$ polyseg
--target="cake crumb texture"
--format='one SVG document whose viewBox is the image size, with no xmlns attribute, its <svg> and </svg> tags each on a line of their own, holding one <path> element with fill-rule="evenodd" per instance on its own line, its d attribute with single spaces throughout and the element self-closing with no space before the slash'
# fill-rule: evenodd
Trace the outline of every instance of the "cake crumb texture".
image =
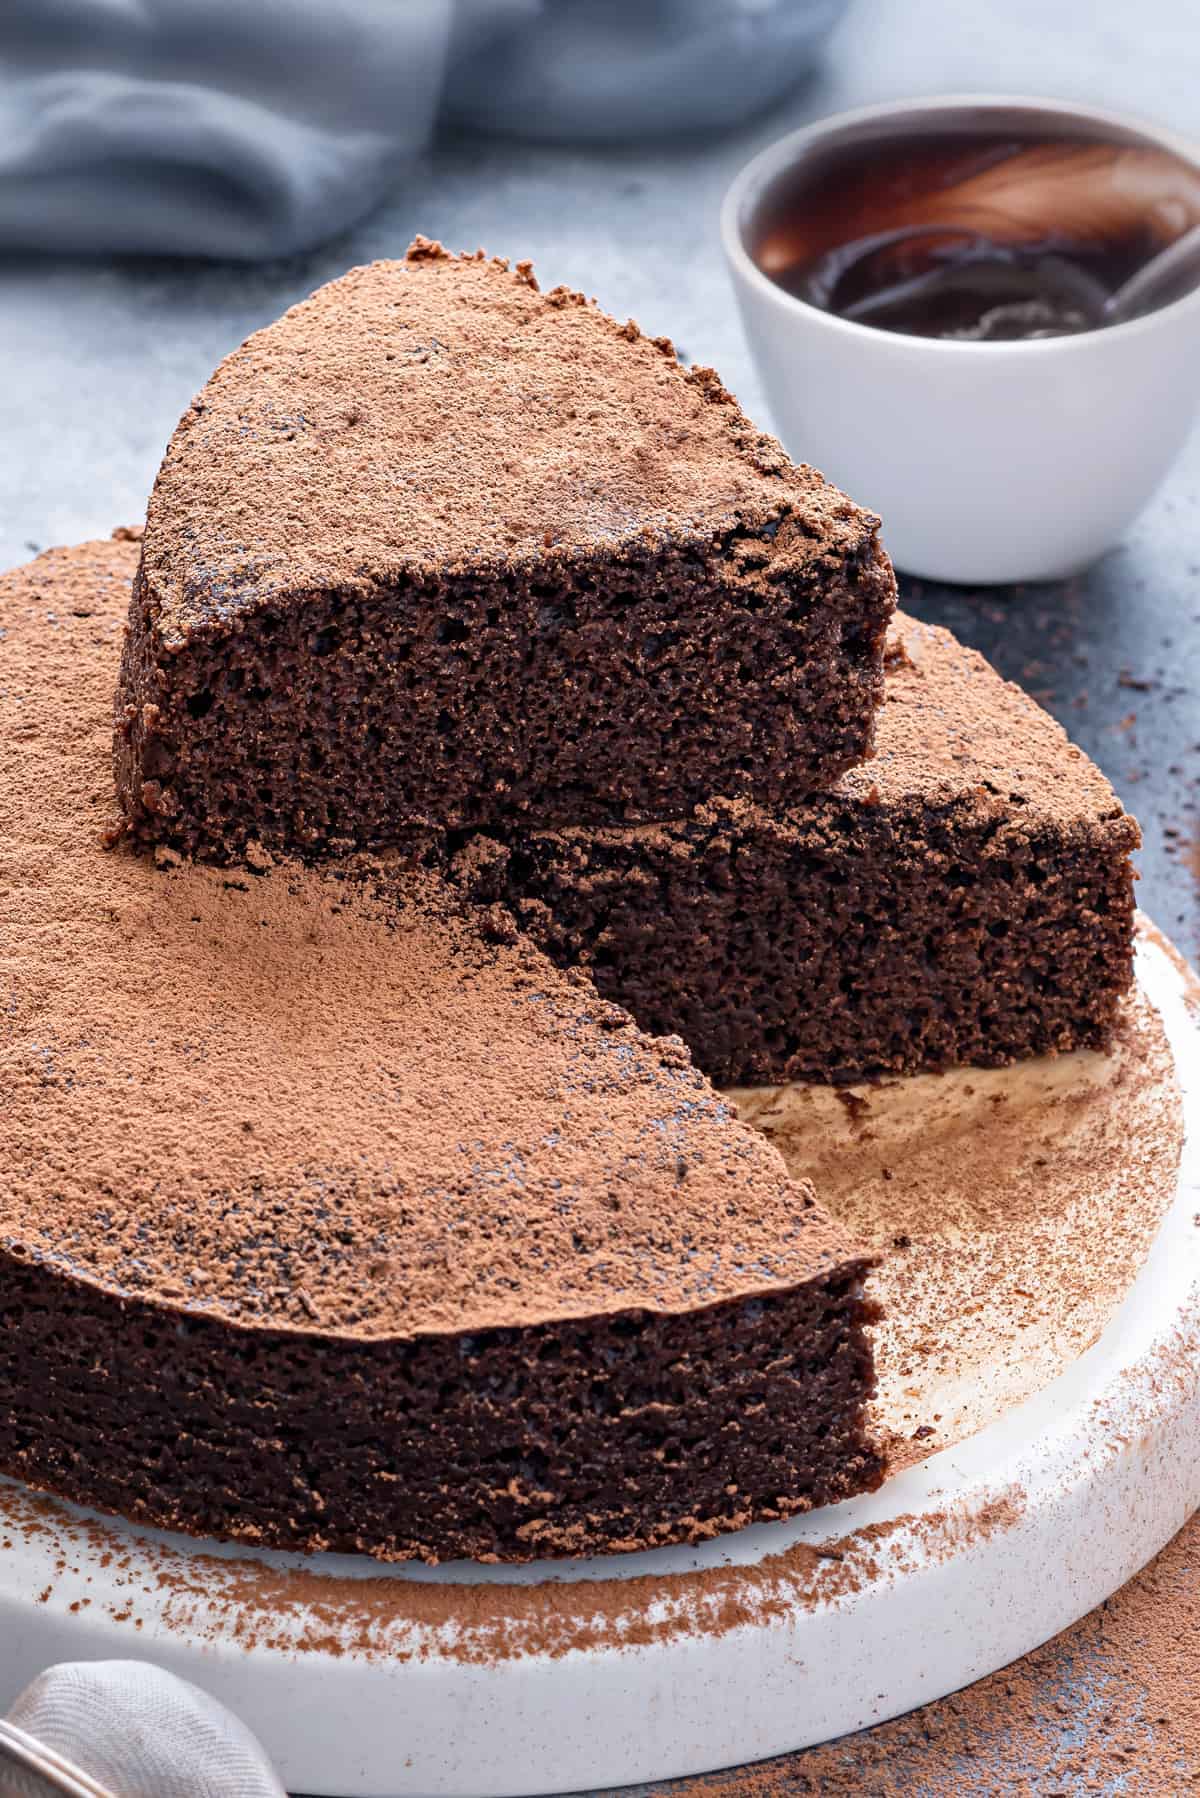
<svg viewBox="0 0 1200 1798">
<path fill-rule="evenodd" d="M 962 1064 L 1000 1066 L 1031 1055 L 1108 1048 L 1133 974 L 1133 851 L 1139 831 L 1100 772 L 1037 704 L 944 630 L 900 617 L 890 638 L 875 757 L 796 806 L 773 810 L 745 800 L 713 799 L 684 819 L 637 828 L 578 828 L 462 837 L 452 863 L 465 892 L 508 907 L 516 923 L 560 963 L 587 966 L 602 993 L 626 1007 L 646 1029 L 679 1033 L 707 1075 L 722 1084 L 846 1079 Z"/>
</svg>

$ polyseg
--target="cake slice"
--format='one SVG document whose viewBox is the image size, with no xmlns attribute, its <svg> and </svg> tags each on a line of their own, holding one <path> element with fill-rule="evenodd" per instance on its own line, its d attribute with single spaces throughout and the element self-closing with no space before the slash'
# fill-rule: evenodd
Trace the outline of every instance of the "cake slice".
<svg viewBox="0 0 1200 1798">
<path fill-rule="evenodd" d="M 452 827 L 623 821 L 684 813 L 716 791 L 781 806 L 868 755 L 895 582 L 871 517 L 753 427 L 709 369 L 683 370 L 666 339 L 649 340 L 564 288 L 542 295 L 527 265 L 454 257 L 419 239 L 405 260 L 355 269 L 253 337 L 221 366 L 177 428 L 153 491 L 119 694 L 116 760 L 121 801 L 134 837 L 224 859 L 254 841 L 307 855 L 391 842 L 414 822 Z"/>
<path fill-rule="evenodd" d="M 716 799 L 682 821 L 636 829 L 577 829 L 469 839 L 458 851 L 457 876 L 475 897 L 505 902 L 518 922 L 558 963 L 586 965 L 603 993 L 627 1007 L 647 1030 L 679 1033 L 709 1077 L 721 1083 L 833 1080 L 965 1063 L 1000 1065 L 1026 1055 L 1107 1046 L 1132 972 L 1133 878 L 1130 855 L 1139 833 L 1102 775 L 1040 707 L 944 630 L 901 619 L 890 644 L 875 760 L 844 775 L 835 788 L 787 811 Z"/>
<path fill-rule="evenodd" d="M 55 552 L 0 580 L 0 997 L 0 1473 L 155 1525 L 282 1547 L 515 1560 L 689 1541 L 840 1498 L 882 1477 L 863 1419 L 871 1378 L 864 1256 L 695 1070 L 682 1044 L 645 1037 L 582 976 L 561 973 L 527 943 L 489 941 L 440 876 L 397 858 L 314 870 L 252 851 L 253 868 L 217 869 L 102 846 L 112 811 L 109 760 L 111 688 L 136 551 L 121 542 Z"/>
</svg>

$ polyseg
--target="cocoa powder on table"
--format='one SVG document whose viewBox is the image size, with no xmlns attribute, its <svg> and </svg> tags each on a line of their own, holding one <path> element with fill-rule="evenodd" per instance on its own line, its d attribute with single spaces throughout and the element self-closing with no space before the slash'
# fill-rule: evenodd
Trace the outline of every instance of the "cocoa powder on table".
<svg viewBox="0 0 1200 1798">
<path fill-rule="evenodd" d="M 646 1798 L 687 1793 L 687 1798 L 911 1798 L 1049 1798 L 1079 1794 L 1137 1794 L 1139 1798 L 1173 1798 L 1200 1785 L 1200 1514 L 1186 1525 L 1157 1559 L 1092 1614 L 1013 1665 L 960 1692 L 868 1731 L 791 1756 L 686 1782 L 643 1788 Z"/>
</svg>

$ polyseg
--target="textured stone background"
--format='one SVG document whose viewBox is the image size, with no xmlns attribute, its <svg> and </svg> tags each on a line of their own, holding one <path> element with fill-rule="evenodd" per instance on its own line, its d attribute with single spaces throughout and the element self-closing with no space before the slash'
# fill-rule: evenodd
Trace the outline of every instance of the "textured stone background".
<svg viewBox="0 0 1200 1798">
<path fill-rule="evenodd" d="M 563 281 L 595 294 L 607 309 L 669 334 L 691 359 L 715 364 L 752 413 L 770 418 L 742 341 L 716 238 L 718 202 L 731 175 L 761 144 L 817 114 L 886 97 L 959 90 L 1039 94 L 1106 103 L 1200 136 L 1200 13 L 1194 0 L 855 0 L 816 75 L 782 107 L 736 138 L 584 151 L 469 139 L 446 141 L 365 226 L 303 259 L 252 268 L 156 262 L 0 261 L 0 568 L 43 548 L 138 521 L 170 427 L 219 357 L 294 300 L 352 263 L 401 253 L 415 231 L 514 257 L 531 255 L 545 284 Z M 1041 698 L 1104 768 L 1144 825 L 1142 904 L 1194 960 L 1200 948 L 1200 436 L 1126 542 L 1083 578 L 1063 586 L 981 592 L 910 584 L 905 602 L 922 616 L 948 624 Z M 1087 1764 L 1092 1667 L 1085 1637 L 1048 1692 L 1073 1747 L 1072 1770 L 1028 1791 L 1142 1791 L 1150 1786 Z M 898 1791 L 932 1791 L 916 1757 L 906 1779 L 903 1758 L 890 1770 Z M 885 1790 L 877 1758 L 863 1747 L 861 1791 Z M 1000 1737 L 994 1741 L 995 1779 L 970 1789 L 1008 1791 Z M 791 1790 L 806 1789 L 799 1760 Z"/>
</svg>

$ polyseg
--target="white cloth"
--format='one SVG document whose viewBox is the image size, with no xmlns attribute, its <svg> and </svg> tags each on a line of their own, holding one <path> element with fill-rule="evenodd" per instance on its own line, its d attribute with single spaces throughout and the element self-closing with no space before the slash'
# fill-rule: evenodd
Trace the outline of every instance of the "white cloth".
<svg viewBox="0 0 1200 1798">
<path fill-rule="evenodd" d="M 109 1661 L 92 1663 L 65 1663 L 52 1667 L 35 1679 L 8 1713 L 8 1719 L 34 1741 L 50 1749 L 118 1798 L 287 1798 L 257 1741 L 236 1717 L 198 1688 L 146 1662 Z M 39 1785 L 16 1769 L 9 1771 L 0 1753 L 0 1798 L 55 1789 Z"/>
<path fill-rule="evenodd" d="M 730 125 L 783 93 L 806 69 L 845 0 L 0 0 L 0 249 L 160 253 L 261 259 L 306 248 L 358 220 L 412 167 L 431 136 L 439 111 L 457 124 L 530 136 L 597 140 Z"/>
</svg>

